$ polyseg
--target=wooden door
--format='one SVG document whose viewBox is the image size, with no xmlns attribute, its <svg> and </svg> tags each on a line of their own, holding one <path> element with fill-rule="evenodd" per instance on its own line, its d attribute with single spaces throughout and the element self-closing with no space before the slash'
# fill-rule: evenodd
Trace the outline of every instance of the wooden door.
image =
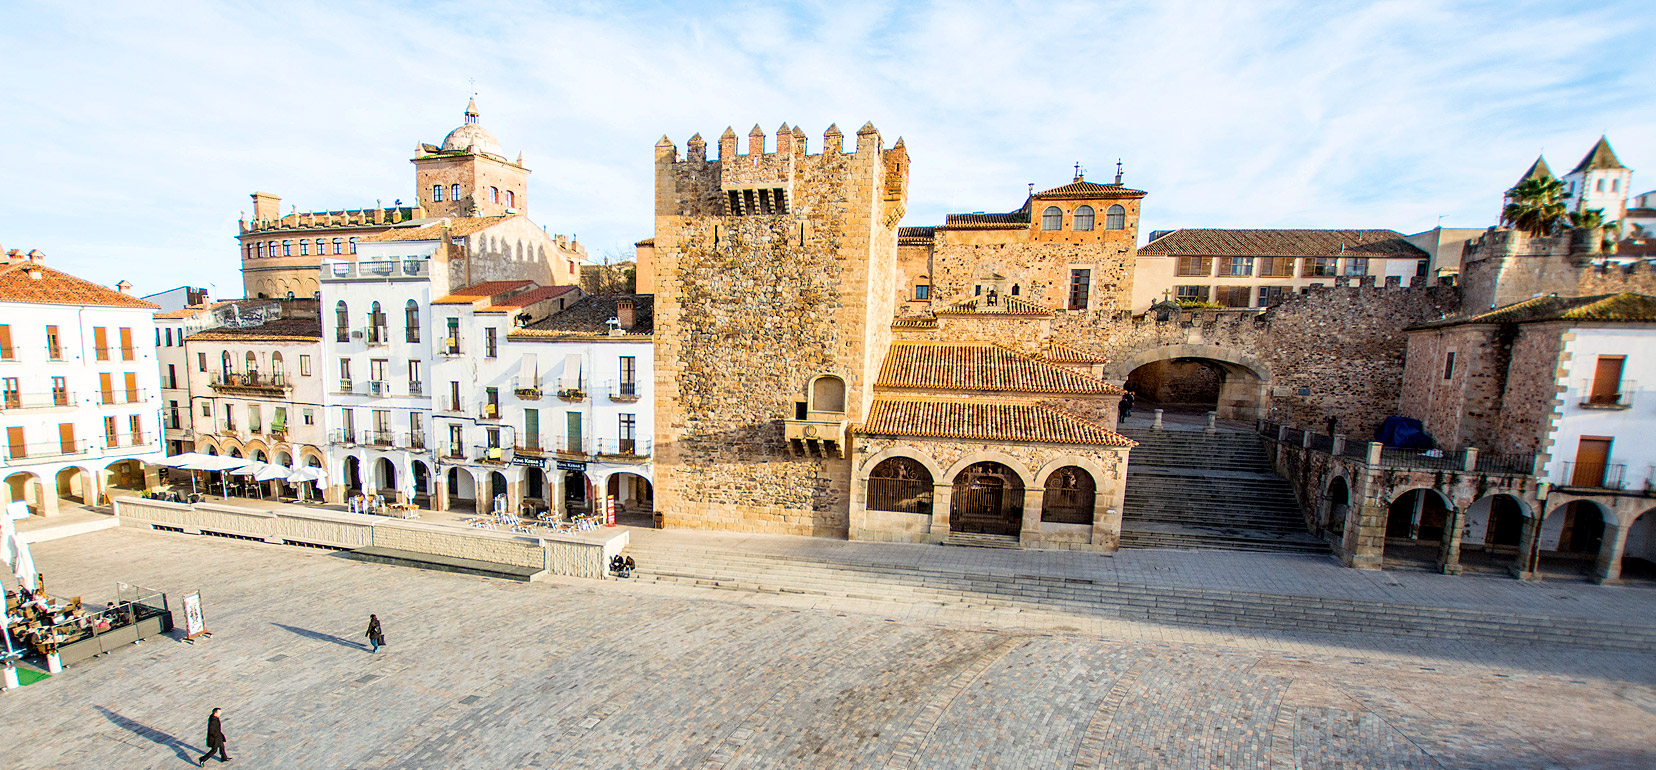
<svg viewBox="0 0 1656 770">
<path fill-rule="evenodd" d="M 59 424 L 60 442 L 60 448 L 63 454 L 73 454 L 76 450 L 74 427 L 73 423 Z"/>
<path fill-rule="evenodd" d="M 135 356 L 135 350 L 132 339 L 132 328 L 123 327 L 119 329 L 119 336 L 121 348 L 121 356 L 122 360 L 134 360 Z"/>
<path fill-rule="evenodd" d="M 24 429 L 21 427 L 8 427 L 7 432 L 8 456 L 11 459 L 22 459 L 26 457 L 26 447 L 24 441 Z"/>
<path fill-rule="evenodd" d="M 137 403 L 139 400 L 139 393 L 137 383 L 136 374 L 130 372 L 125 374 L 126 403 Z"/>
<path fill-rule="evenodd" d="M 101 395 L 103 404 L 113 404 L 114 402 L 112 379 L 111 373 L 99 373 Z"/>
<path fill-rule="evenodd" d="M 1614 404 L 1618 402 L 1620 393 L 1620 384 L 1625 360 L 1624 356 L 1598 356 L 1597 363 L 1589 397 L 1589 404 Z"/>
<path fill-rule="evenodd" d="M 1572 485 L 1586 487 L 1599 487 L 1603 485 L 1612 442 L 1612 438 L 1583 436 L 1579 442 L 1572 477 Z"/>
<path fill-rule="evenodd" d="M 96 360 L 109 360 L 109 356 L 107 332 L 106 328 L 102 327 L 93 327 L 95 355 Z"/>
</svg>

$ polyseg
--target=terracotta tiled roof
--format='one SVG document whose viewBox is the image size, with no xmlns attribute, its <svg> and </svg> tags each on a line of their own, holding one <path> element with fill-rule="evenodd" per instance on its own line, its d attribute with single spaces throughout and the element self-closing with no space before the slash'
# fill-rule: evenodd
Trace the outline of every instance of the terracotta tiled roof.
<svg viewBox="0 0 1656 770">
<path fill-rule="evenodd" d="M 82 279 L 37 263 L 21 262 L 0 268 L 0 302 L 30 303 L 60 305 L 88 305 L 158 309 L 158 305 Z M 36 279 L 29 276 L 29 268 L 38 269 L 40 277 Z"/>
<path fill-rule="evenodd" d="M 1077 180 L 1069 184 L 1038 193 L 1034 197 L 1045 199 L 1054 199 L 1142 198 L 1148 194 L 1144 191 L 1132 189 L 1113 184 L 1099 184 L 1082 180 Z"/>
<path fill-rule="evenodd" d="M 984 304 L 985 298 L 980 295 L 957 302 L 937 311 L 938 314 L 975 314 L 1051 316 L 1054 311 L 1014 297 L 1008 296 L 999 297 L 997 306 L 991 307 Z"/>
<path fill-rule="evenodd" d="M 1637 323 L 1656 323 L 1656 296 L 1633 293 L 1621 293 L 1581 297 L 1567 297 L 1547 296 L 1534 298 L 1478 314 L 1457 316 L 1419 325 L 1412 328 L 1421 329 L 1439 328 L 1467 324 L 1507 324 L 1562 321 Z"/>
<path fill-rule="evenodd" d="M 321 340 L 322 328 L 320 319 L 301 319 L 276 319 L 258 326 L 239 328 L 217 328 L 201 331 L 189 336 L 186 341 L 288 341 L 309 342 Z"/>
<path fill-rule="evenodd" d="M 936 227 L 901 227 L 898 232 L 898 243 L 919 243 L 934 240 Z"/>
<path fill-rule="evenodd" d="M 1142 256 L 1283 256 L 1391 258 L 1425 259 L 1429 254 L 1404 240 L 1402 234 L 1391 230 L 1219 229 L 1179 229 L 1149 243 L 1137 252 Z"/>
<path fill-rule="evenodd" d="M 483 282 L 459 289 L 432 302 L 432 304 L 470 304 L 479 300 L 529 286 L 533 285 L 533 281 L 525 280 L 509 280 Z"/>
<path fill-rule="evenodd" d="M 1043 355 L 1043 360 L 1054 361 L 1074 364 L 1107 363 L 1110 359 L 1071 347 L 1049 342 L 1047 349 Z"/>
<path fill-rule="evenodd" d="M 1582 160 L 1570 173 L 1574 174 L 1588 170 L 1620 170 L 1626 168 L 1615 155 L 1608 142 L 1606 137 L 1602 136 Z"/>
<path fill-rule="evenodd" d="M 1115 385 L 1028 357 L 1013 350 L 996 345 L 923 342 L 892 343 L 875 386 L 883 388 L 910 388 L 940 390 L 994 391 L 1024 393 L 1121 394 L 1125 392 Z"/>
<path fill-rule="evenodd" d="M 442 220 L 421 225 L 404 227 L 395 227 L 384 232 L 358 239 L 363 242 L 415 241 L 436 240 L 441 238 L 446 224 L 451 238 L 462 238 L 511 218 L 517 215 L 503 215 L 488 217 L 456 218 Z"/>
<path fill-rule="evenodd" d="M 570 336 L 608 335 L 608 320 L 617 317 L 617 301 L 631 299 L 634 303 L 635 320 L 633 328 L 626 335 L 648 337 L 653 331 L 653 295 L 641 294 L 623 294 L 619 295 L 588 295 L 561 311 L 513 332 L 510 339 L 553 339 Z"/>
<path fill-rule="evenodd" d="M 155 314 L 154 318 L 157 320 L 175 320 L 191 318 L 198 314 L 210 311 L 213 306 L 205 305 L 199 305 L 184 308 L 179 310 Z"/>
<path fill-rule="evenodd" d="M 1645 258 L 1656 257 L 1656 238 L 1627 238 L 1617 242 L 1617 254 L 1624 257 L 1630 257 Z M 1656 211 L 1652 211 L 1648 216 L 1656 216 Z M 1629 210 L 1629 215 L 1633 216 L 1633 210 Z"/>
<path fill-rule="evenodd" d="M 981 213 L 947 214 L 945 218 L 945 228 L 968 226 L 1027 226 L 1030 222 L 1029 212 L 1027 210 L 1007 213 Z"/>
<path fill-rule="evenodd" d="M 1068 413 L 1032 402 L 1022 401 L 999 401 L 993 402 L 939 399 L 906 399 L 882 397 L 874 399 L 868 421 L 858 429 L 858 433 L 870 435 L 927 437 L 991 441 L 1015 441 L 1095 445 L 1113 447 L 1133 447 L 1137 443 L 1118 433 Z"/>
<path fill-rule="evenodd" d="M 891 325 L 895 328 L 936 328 L 938 324 L 936 318 L 932 317 L 917 316 L 895 317 Z"/>
<path fill-rule="evenodd" d="M 542 287 L 511 297 L 497 304 L 482 309 L 476 312 L 505 312 L 526 307 L 541 301 L 554 298 L 576 290 L 576 286 L 569 285 Z"/>
</svg>

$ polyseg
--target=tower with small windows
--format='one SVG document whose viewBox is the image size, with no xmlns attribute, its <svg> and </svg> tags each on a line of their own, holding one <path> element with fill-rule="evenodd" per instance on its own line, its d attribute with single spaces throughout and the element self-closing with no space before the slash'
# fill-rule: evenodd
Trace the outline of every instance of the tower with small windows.
<svg viewBox="0 0 1656 770">
<path fill-rule="evenodd" d="M 852 425 L 863 420 L 889 340 L 896 276 L 897 227 L 906 203 L 908 158 L 902 139 L 888 150 L 872 123 L 858 131 L 849 152 L 837 127 L 826 129 L 821 154 L 808 154 L 805 132 L 783 124 L 769 153 L 766 134 L 756 126 L 747 136 L 746 152 L 739 152 L 736 132 L 725 131 L 711 160 L 699 134 L 688 141 L 684 157 L 666 136 L 655 147 L 656 508 L 671 526 L 798 534 L 846 536 L 849 526 L 850 454 L 847 450 Z"/>
<path fill-rule="evenodd" d="M 416 186 L 421 207 L 432 217 L 485 217 L 527 213 L 527 179 L 529 172 L 520 153 L 516 161 L 508 160 L 496 138 L 480 124 L 475 99 L 471 99 L 466 109 L 463 124 L 449 133 L 440 146 L 421 143 L 417 148 L 412 162 L 416 169 Z"/>
<path fill-rule="evenodd" d="M 1620 162 L 1605 137 L 1601 137 L 1577 166 L 1561 178 L 1565 183 L 1565 202 L 1571 212 L 1601 209 L 1606 222 L 1625 219 L 1632 171 Z"/>
</svg>

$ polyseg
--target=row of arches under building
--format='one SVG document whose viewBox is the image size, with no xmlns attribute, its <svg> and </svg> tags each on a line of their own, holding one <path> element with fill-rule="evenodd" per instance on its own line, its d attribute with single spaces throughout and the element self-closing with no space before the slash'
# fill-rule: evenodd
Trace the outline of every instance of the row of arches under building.
<svg viewBox="0 0 1656 770">
<path fill-rule="evenodd" d="M 1098 508 L 1096 471 L 1073 463 L 1045 469 L 1032 480 L 1036 486 L 1027 487 L 1024 478 L 1028 471 L 1019 471 L 1007 463 L 980 459 L 945 475 L 949 489 L 948 516 L 950 532 L 1018 536 L 1023 526 L 1026 506 L 1037 502 L 1030 492 L 1038 490 L 1039 520 L 1043 523 L 1093 525 Z M 865 509 L 936 516 L 937 476 L 926 462 L 907 456 L 893 456 L 879 461 L 868 471 Z"/>
<path fill-rule="evenodd" d="M 1627 578 L 1656 580 L 1656 506 L 1639 513 L 1623 523 L 1611 509 L 1594 500 L 1572 499 L 1549 507 L 1535 532 L 1526 529 L 1535 513 L 1530 503 L 1512 494 L 1492 493 L 1471 502 L 1463 513 L 1457 562 L 1465 566 L 1502 569 L 1510 565 L 1525 572 L 1535 568 L 1552 575 L 1595 574 L 1606 581 Z M 1401 489 L 1388 501 L 1384 543 L 1390 557 L 1383 553 L 1387 567 L 1429 560 L 1441 553 L 1451 534 L 1448 530 L 1454 503 L 1440 491 L 1423 487 Z M 1351 489 L 1345 477 L 1337 476 L 1329 482 L 1320 511 L 1319 526 L 1337 537 L 1346 531 L 1351 502 Z"/>
<path fill-rule="evenodd" d="M 363 457 L 347 454 L 341 461 L 336 485 L 340 496 L 378 495 L 427 510 L 487 511 L 493 507 L 493 501 L 503 497 L 508 510 L 517 511 L 524 505 L 557 512 L 590 511 L 607 496 L 613 496 L 623 513 L 651 513 L 653 509 L 653 488 L 647 475 L 626 471 L 592 474 L 582 471 L 516 466 L 489 468 L 453 465 L 435 470 L 425 459 L 408 459 L 405 467 L 391 456 Z"/>
</svg>

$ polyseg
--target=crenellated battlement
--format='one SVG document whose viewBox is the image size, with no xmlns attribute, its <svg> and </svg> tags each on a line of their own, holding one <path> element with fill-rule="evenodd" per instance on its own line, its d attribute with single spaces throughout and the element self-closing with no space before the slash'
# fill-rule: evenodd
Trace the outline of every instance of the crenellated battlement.
<svg viewBox="0 0 1656 770">
<path fill-rule="evenodd" d="M 297 212 L 276 218 L 247 220 L 243 219 L 239 222 L 241 234 L 255 234 L 282 231 L 295 231 L 360 227 L 380 227 L 425 217 L 425 211 L 418 206 L 312 212 Z"/>
</svg>

